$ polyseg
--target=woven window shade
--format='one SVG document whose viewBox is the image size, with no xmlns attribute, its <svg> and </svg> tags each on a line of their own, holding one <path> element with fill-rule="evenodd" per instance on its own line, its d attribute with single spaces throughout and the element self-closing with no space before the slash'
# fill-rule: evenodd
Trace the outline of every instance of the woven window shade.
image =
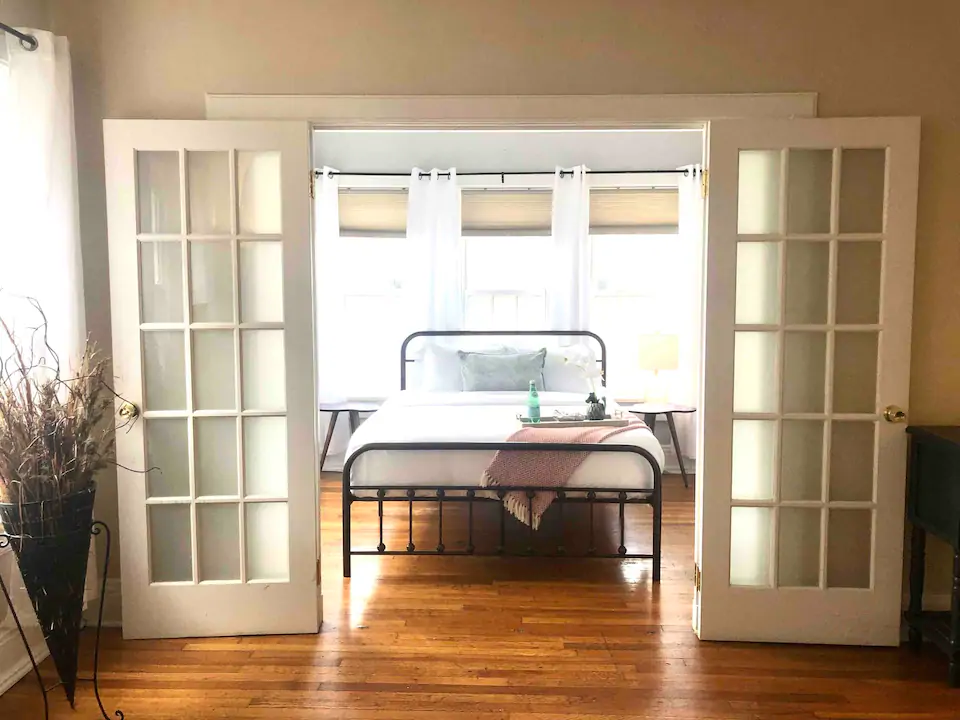
<svg viewBox="0 0 960 720">
<path fill-rule="evenodd" d="M 341 189 L 339 193 L 339 216 L 341 237 L 405 237 L 407 221 L 407 192 L 403 190 L 389 190 Z"/>
<path fill-rule="evenodd" d="M 551 232 L 552 214 L 552 194 L 549 190 L 535 191 L 488 190 L 463 190 L 462 195 L 461 214 L 463 235 L 468 236 L 501 235 L 520 235 L 549 236 Z"/>
<path fill-rule="evenodd" d="M 462 231 L 464 236 L 504 235 L 549 236 L 551 232 L 552 194 L 549 190 L 493 190 L 465 189 L 462 193 Z M 676 233 L 678 223 L 678 200 L 676 190 L 627 189 L 623 190 L 592 190 L 590 196 L 590 229 L 592 234 L 635 234 Z M 339 195 L 340 230 L 341 236 L 405 237 L 407 222 L 407 192 L 403 190 L 345 189 Z"/>
<path fill-rule="evenodd" d="M 676 233 L 678 225 L 678 192 L 674 190 L 626 189 L 622 190 L 592 190 L 590 197 L 590 228 L 592 234 L 637 234 Z"/>
</svg>

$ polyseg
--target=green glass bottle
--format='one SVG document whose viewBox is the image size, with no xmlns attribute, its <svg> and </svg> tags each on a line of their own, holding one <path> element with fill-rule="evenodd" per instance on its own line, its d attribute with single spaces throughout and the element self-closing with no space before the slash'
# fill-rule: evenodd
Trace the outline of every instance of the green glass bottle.
<svg viewBox="0 0 960 720">
<path fill-rule="evenodd" d="M 540 423 L 540 406 L 539 395 L 536 386 L 535 381 L 530 381 L 527 403 L 527 415 L 531 422 L 536 423 Z"/>
</svg>

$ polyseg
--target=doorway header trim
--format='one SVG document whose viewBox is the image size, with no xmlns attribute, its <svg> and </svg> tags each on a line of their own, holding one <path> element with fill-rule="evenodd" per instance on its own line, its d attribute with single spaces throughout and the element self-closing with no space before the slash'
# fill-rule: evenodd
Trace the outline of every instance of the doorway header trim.
<svg viewBox="0 0 960 720">
<path fill-rule="evenodd" d="M 817 116 L 817 94 L 812 92 L 744 94 L 664 95 L 446 95 L 427 96 L 206 94 L 206 119 L 264 119 L 305 120 L 323 129 L 417 129 L 583 129 L 665 127 L 699 127 L 712 120 L 735 118 L 811 118 Z"/>
</svg>

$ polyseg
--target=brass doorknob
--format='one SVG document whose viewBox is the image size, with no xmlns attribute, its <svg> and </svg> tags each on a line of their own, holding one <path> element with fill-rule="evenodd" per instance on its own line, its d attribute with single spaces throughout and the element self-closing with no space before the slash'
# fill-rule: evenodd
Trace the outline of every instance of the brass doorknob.
<svg viewBox="0 0 960 720">
<path fill-rule="evenodd" d="M 901 423 L 906 422 L 907 418 L 906 412 L 898 406 L 892 405 L 886 407 L 883 413 L 883 416 L 886 421 L 892 423 Z"/>
<path fill-rule="evenodd" d="M 120 406 L 118 413 L 119 416 L 127 420 L 133 420 L 140 416 L 140 410 L 136 404 L 125 400 Z"/>
</svg>

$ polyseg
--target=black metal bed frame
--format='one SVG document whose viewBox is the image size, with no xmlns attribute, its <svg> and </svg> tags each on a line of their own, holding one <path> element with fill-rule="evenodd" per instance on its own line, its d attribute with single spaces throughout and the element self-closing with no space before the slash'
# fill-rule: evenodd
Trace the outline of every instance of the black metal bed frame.
<svg viewBox="0 0 960 720">
<path fill-rule="evenodd" d="M 346 460 L 342 474 L 343 530 L 343 577 L 350 577 L 352 557 L 370 555 L 475 555 L 561 557 L 591 557 L 652 560 L 652 581 L 659 582 L 660 574 L 662 510 L 661 469 L 655 458 L 643 448 L 634 445 L 566 443 L 528 443 L 504 441 L 500 442 L 441 442 L 375 443 L 363 446 Z M 533 497 L 544 488 L 533 486 L 502 488 L 473 485 L 374 485 L 354 486 L 351 481 L 354 464 L 366 453 L 381 451 L 539 451 L 628 453 L 641 457 L 650 465 L 654 479 L 653 488 L 564 488 L 554 491 L 558 510 L 559 540 L 553 553 L 534 552 L 532 521 L 527 529 L 527 546 L 519 552 L 511 551 L 506 544 L 507 512 L 502 501 L 507 492 L 520 491 L 527 497 L 531 521 Z M 598 361 L 606 378 L 606 345 L 599 336 L 589 331 L 418 331 L 408 336 L 401 345 L 401 389 L 406 389 L 406 366 L 416 360 L 407 356 L 409 343 L 419 337 L 519 336 L 590 337 L 598 343 L 601 353 Z M 650 505 L 653 513 L 652 551 L 648 553 L 629 552 L 625 542 L 625 509 L 627 505 Z M 351 530 L 351 510 L 355 502 L 376 502 L 378 509 L 379 542 L 375 549 L 353 549 Z M 474 544 L 474 505 L 479 502 L 499 502 L 499 539 L 494 553 L 478 553 Z M 589 509 L 589 532 L 586 554 L 571 554 L 563 544 L 564 506 L 570 504 L 587 504 Z M 616 553 L 598 553 L 595 544 L 595 505 L 618 505 L 619 543 Z M 436 548 L 419 550 L 414 542 L 413 527 L 414 503 L 436 503 L 438 510 L 438 534 Z M 447 550 L 443 534 L 443 507 L 445 503 L 466 503 L 468 510 L 466 547 L 462 550 Z M 384 503 L 408 503 L 408 541 L 405 549 L 387 549 L 384 540 Z"/>
</svg>

